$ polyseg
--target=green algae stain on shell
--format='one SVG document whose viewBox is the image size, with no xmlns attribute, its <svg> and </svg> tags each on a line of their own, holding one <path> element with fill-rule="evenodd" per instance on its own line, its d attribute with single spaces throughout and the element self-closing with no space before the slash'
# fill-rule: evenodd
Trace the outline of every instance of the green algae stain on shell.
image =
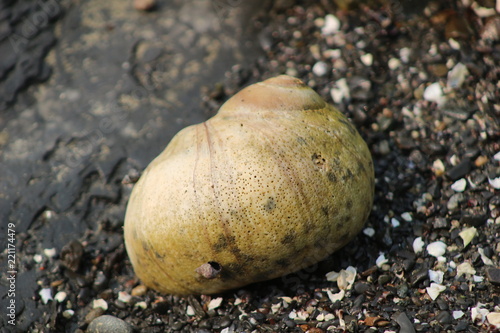
<svg viewBox="0 0 500 333">
<path fill-rule="evenodd" d="M 362 229 L 372 207 L 374 188 L 374 175 L 372 159 L 366 144 L 345 116 L 299 80 L 288 76 L 279 76 L 247 87 L 227 101 L 215 116 L 203 123 L 185 128 L 177 134 L 166 148 L 148 167 L 134 188 L 128 204 L 125 222 L 125 238 L 126 248 L 136 273 L 143 283 L 162 292 L 176 294 L 211 294 L 278 277 L 316 263 L 346 244 Z"/>
</svg>

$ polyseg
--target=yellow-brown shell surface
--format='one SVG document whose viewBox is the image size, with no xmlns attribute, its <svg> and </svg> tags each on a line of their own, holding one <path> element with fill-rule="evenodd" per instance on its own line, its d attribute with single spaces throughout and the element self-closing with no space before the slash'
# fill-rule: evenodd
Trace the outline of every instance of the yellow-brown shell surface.
<svg viewBox="0 0 500 333">
<path fill-rule="evenodd" d="M 278 76 L 246 88 L 227 101 L 215 116 L 203 123 L 185 128 L 177 134 L 163 152 L 149 165 L 132 191 L 125 218 L 125 244 L 136 274 L 147 286 L 165 293 L 180 294 L 211 294 L 284 275 L 316 263 L 346 244 L 361 230 L 371 210 L 374 190 L 373 164 L 367 145 L 345 116 L 299 80 L 288 76 Z"/>
</svg>

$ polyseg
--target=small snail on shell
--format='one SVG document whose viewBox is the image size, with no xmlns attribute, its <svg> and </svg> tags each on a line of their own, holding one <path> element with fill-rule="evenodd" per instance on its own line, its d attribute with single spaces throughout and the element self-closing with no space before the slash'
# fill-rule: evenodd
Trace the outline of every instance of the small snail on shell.
<svg viewBox="0 0 500 333">
<path fill-rule="evenodd" d="M 349 242 L 362 228 L 371 210 L 374 191 L 374 175 L 372 159 L 366 144 L 346 117 L 298 79 L 282 75 L 247 87 L 226 102 L 215 116 L 203 123 L 187 127 L 178 133 L 162 153 L 149 165 L 132 191 L 125 218 L 125 244 L 135 272 L 145 285 L 162 292 L 174 294 L 212 294 L 285 275 L 320 261 Z"/>
</svg>

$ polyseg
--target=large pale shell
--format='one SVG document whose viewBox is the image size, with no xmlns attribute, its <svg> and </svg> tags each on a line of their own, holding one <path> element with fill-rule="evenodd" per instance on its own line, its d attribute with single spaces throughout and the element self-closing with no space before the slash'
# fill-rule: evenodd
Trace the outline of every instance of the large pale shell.
<svg viewBox="0 0 500 333">
<path fill-rule="evenodd" d="M 128 253 L 136 273 L 144 284 L 165 293 L 182 294 L 211 294 L 284 275 L 318 262 L 350 241 L 362 228 L 371 210 L 374 190 L 374 174 L 371 156 L 366 144 L 345 116 L 299 80 L 288 76 L 279 76 L 246 88 L 227 101 L 215 116 L 203 123 L 185 128 L 176 135 L 167 147 L 147 168 L 134 188 L 128 205 L 125 222 L 125 240 Z"/>
</svg>

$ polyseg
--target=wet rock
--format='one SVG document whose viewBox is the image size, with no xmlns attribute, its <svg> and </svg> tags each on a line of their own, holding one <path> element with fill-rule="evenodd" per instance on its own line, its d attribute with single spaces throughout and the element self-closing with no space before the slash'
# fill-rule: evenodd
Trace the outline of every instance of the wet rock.
<svg viewBox="0 0 500 333">
<path fill-rule="evenodd" d="M 400 332 L 411 333 L 416 333 L 415 329 L 413 325 L 408 317 L 405 312 L 401 312 L 401 313 L 395 316 L 394 319 L 398 324 L 400 327 Z"/>
<path fill-rule="evenodd" d="M 470 159 L 466 158 L 464 158 L 461 162 L 449 170 L 446 174 L 451 180 L 455 181 L 466 176 L 470 171 L 472 166 L 472 163 Z"/>
<path fill-rule="evenodd" d="M 499 286 L 500 286 L 500 268 L 493 268 L 491 267 L 486 270 L 486 277 L 489 282 L 494 285 Z"/>
<path fill-rule="evenodd" d="M 133 328 L 127 323 L 121 319 L 110 315 L 104 315 L 94 319 L 89 325 L 86 332 L 89 333 L 113 333 L 118 332 L 129 333 L 133 333 Z"/>
</svg>

